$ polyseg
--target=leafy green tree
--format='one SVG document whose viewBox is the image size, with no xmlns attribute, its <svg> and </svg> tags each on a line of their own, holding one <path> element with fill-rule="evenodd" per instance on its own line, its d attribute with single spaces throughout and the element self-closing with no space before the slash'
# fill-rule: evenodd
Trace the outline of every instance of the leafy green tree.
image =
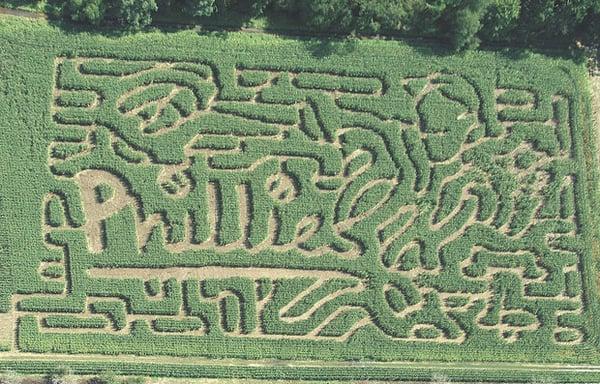
<svg viewBox="0 0 600 384">
<path fill-rule="evenodd" d="M 316 29 L 324 31 L 330 30 L 343 31 L 355 33 L 375 33 L 383 31 L 395 31 L 408 29 L 411 21 L 418 10 L 426 9 L 425 0 L 320 0 L 275 0 L 270 4 L 274 9 L 285 12 L 291 15 L 299 16 L 305 23 Z"/>
<path fill-rule="evenodd" d="M 336 28 L 343 30 L 347 30 L 351 28 L 353 20 L 351 6 L 350 8 L 345 0 L 307 0 L 304 9 L 305 18 L 310 25 L 321 30 L 326 30 Z"/>
<path fill-rule="evenodd" d="M 134 30 L 150 24 L 154 13 L 174 9 L 184 9 L 186 14 L 199 17 L 214 16 L 218 19 L 221 12 L 234 11 L 250 18 L 262 15 L 275 18 L 284 13 L 315 30 L 345 32 L 352 34 L 363 34 L 396 32 L 448 39 L 456 49 L 466 49 L 476 47 L 480 41 L 511 43 L 517 42 L 535 44 L 542 40 L 567 44 L 573 43 L 576 39 L 588 44 L 600 42 L 600 0 L 571 0 L 567 1 L 549 0 L 47 0 L 49 10 L 53 13 L 74 21 L 96 25 L 107 22 L 116 23 L 126 28 Z"/>
<path fill-rule="evenodd" d="M 482 26 L 482 19 L 490 4 L 490 0 L 464 0 L 455 9 L 451 11 L 445 16 L 447 23 L 450 36 L 450 41 L 456 50 L 469 49 L 477 47 L 480 41 L 477 35 Z"/>
<path fill-rule="evenodd" d="M 521 24 L 527 32 L 526 36 L 532 38 L 553 39 L 559 37 L 567 37 L 572 36 L 587 16 L 592 13 L 600 7 L 600 1 L 596 0 L 574 0 L 566 1 L 544 0 L 522 0 L 522 16 L 520 20 Z"/>
<path fill-rule="evenodd" d="M 88 23 L 94 25 L 98 25 L 105 19 L 106 13 L 106 4 L 104 0 L 65 0 L 63 4 L 60 6 L 61 12 L 65 17 L 78 22 Z"/>
<path fill-rule="evenodd" d="M 116 0 L 115 9 L 119 23 L 127 28 L 136 30 L 150 24 L 152 20 L 153 13 L 157 11 L 157 5 L 155 0 Z"/>
<path fill-rule="evenodd" d="M 265 11 L 271 4 L 271 0 L 253 0 L 255 1 L 250 1 L 251 5 L 251 9 L 254 16 L 258 16 L 262 15 Z"/>
<path fill-rule="evenodd" d="M 488 9 L 482 21 L 483 26 L 480 32 L 481 37 L 487 41 L 500 41 L 509 39 L 518 24 L 521 13 L 521 0 L 494 0 Z"/>
<path fill-rule="evenodd" d="M 378 32 L 385 31 L 399 31 L 407 29 L 411 21 L 411 17 L 415 12 L 415 8 L 420 8 L 420 2 L 377 0 L 369 2 L 359 2 L 355 11 L 356 19 L 354 23 L 356 31 Z"/>
<path fill-rule="evenodd" d="M 582 27 L 580 32 L 582 36 L 585 43 L 596 46 L 597 53 L 596 56 L 597 60 L 600 60 L 600 28 L 598 27 L 600 24 L 600 0 L 595 5 L 591 10 L 591 11 L 581 23 Z"/>
<path fill-rule="evenodd" d="M 48 0 L 48 7 L 53 15 L 62 17 L 69 20 L 96 26 L 105 23 L 111 23 L 119 25 L 127 29 L 136 30 L 141 28 L 151 23 L 153 13 L 157 11 L 157 5 L 155 0 Z"/>
<path fill-rule="evenodd" d="M 217 11 L 217 7 L 214 0 L 187 0 L 187 6 L 190 10 L 194 16 L 210 16 Z"/>
</svg>

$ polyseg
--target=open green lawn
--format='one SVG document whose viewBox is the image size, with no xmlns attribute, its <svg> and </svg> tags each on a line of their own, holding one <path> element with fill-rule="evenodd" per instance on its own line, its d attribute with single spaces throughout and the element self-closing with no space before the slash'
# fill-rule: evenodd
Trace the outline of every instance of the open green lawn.
<svg viewBox="0 0 600 384">
<path fill-rule="evenodd" d="M 522 381 L 548 377 L 574 382 L 600 381 L 600 371 L 580 365 L 600 366 L 600 316 L 593 249 L 598 249 L 596 153 L 585 68 L 566 59 L 517 51 L 475 52 L 453 55 L 438 47 L 412 46 L 396 41 L 354 40 L 309 40 L 245 33 L 147 32 L 121 37 L 54 27 L 45 22 L 0 16 L 0 349 L 0 368 L 38 374 L 65 366 L 83 375 L 109 370 L 122 374 L 179 377 L 332 380 L 423 380 L 440 371 L 455 380 Z"/>
</svg>

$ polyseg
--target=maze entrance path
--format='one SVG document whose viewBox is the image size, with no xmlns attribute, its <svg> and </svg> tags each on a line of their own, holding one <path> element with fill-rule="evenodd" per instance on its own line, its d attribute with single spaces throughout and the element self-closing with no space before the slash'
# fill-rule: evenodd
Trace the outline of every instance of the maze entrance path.
<svg viewBox="0 0 600 384">
<path fill-rule="evenodd" d="M 0 166 L 10 182 L 1 187 L 2 231 L 13 237 L 3 243 L 1 304 L 5 357 L 48 356 L 48 361 L 60 361 L 65 356 L 94 364 L 113 356 L 142 356 L 168 364 L 152 373 L 171 376 L 170 364 L 238 360 L 306 362 L 320 366 L 358 360 L 391 369 L 387 363 L 417 361 L 597 363 L 597 300 L 592 250 L 596 235 L 590 210 L 596 194 L 588 180 L 594 177 L 583 70 L 568 61 L 539 56 L 518 60 L 487 52 L 470 58 L 420 53 L 403 45 L 377 43 L 327 57 L 311 57 L 309 47 L 272 38 L 276 47 L 246 42 L 243 50 L 227 38 L 150 36 L 161 48 L 152 53 L 140 47 L 143 37 L 104 42 L 60 36 L 61 47 L 38 48 L 42 73 L 32 74 L 42 97 L 22 99 L 22 107 L 34 111 L 2 137 L 3 154 L 21 167 Z M 15 55 L 31 58 L 32 53 L 10 46 Z M 239 369 L 240 376 L 256 377 L 251 368 Z"/>
</svg>

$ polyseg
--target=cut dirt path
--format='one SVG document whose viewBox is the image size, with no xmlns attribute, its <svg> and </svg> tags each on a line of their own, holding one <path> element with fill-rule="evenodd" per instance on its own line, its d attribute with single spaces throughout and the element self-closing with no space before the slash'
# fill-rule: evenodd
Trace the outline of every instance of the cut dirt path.
<svg viewBox="0 0 600 384">
<path fill-rule="evenodd" d="M 597 76 L 591 76 L 590 79 L 592 91 L 592 116 L 594 120 L 596 129 L 596 138 L 600 145 L 600 75 Z"/>
<path fill-rule="evenodd" d="M 592 117 L 595 130 L 594 134 L 595 144 L 596 148 L 600 148 L 600 74 L 595 76 L 590 76 L 591 94 L 591 99 Z M 595 240 L 592 244 L 592 250 L 593 254 L 598 255 L 600 250 L 600 245 Z M 600 274 L 596 274 L 596 280 L 598 285 L 600 288 Z"/>
</svg>

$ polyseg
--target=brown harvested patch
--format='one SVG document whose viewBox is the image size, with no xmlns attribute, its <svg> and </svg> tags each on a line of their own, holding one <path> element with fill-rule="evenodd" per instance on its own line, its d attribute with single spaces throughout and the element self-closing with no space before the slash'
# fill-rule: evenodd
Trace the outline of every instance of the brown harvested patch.
<svg viewBox="0 0 600 384">
<path fill-rule="evenodd" d="M 212 266 L 208 267 L 191 268 L 189 267 L 177 267 L 157 269 L 141 268 L 93 268 L 88 271 L 91 277 L 112 278 L 119 278 L 125 276 L 136 276 L 147 279 L 153 278 L 157 278 L 162 281 L 171 278 L 175 278 L 179 281 L 192 278 L 202 280 L 214 278 L 244 277 L 254 279 L 266 278 L 275 279 L 285 279 L 301 277 L 313 277 L 321 280 L 325 280 L 335 278 L 355 278 L 352 275 L 337 271 L 307 270 L 276 268 L 242 267 L 229 267 Z"/>
<path fill-rule="evenodd" d="M 7 313 L 0 313 L 0 347 L 8 347 L 11 349 L 13 348 L 13 344 L 15 337 L 15 331 L 14 329 L 16 322 L 15 312 L 11 311 Z"/>
<path fill-rule="evenodd" d="M 103 232 L 102 223 L 106 219 L 122 209 L 129 204 L 135 204 L 135 200 L 129 193 L 119 178 L 108 172 L 97 170 L 86 170 L 76 175 L 75 178 L 79 185 L 81 192 L 83 207 L 86 217 L 86 221 L 83 227 L 88 238 L 88 247 L 91 252 L 101 252 L 103 248 Z M 101 203 L 97 201 L 95 188 L 102 183 L 107 184 L 113 189 L 113 196 L 108 201 Z"/>
</svg>

